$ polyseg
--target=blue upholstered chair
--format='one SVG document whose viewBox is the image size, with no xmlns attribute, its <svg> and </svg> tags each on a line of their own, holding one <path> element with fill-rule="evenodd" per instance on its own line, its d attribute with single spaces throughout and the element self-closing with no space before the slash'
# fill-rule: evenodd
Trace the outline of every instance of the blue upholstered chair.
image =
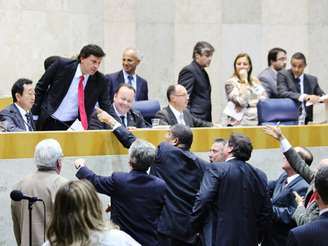
<svg viewBox="0 0 328 246">
<path fill-rule="evenodd" d="M 158 100 L 142 100 L 140 101 L 135 101 L 134 106 L 133 104 L 133 109 L 140 112 L 146 121 L 151 124 L 151 119 L 153 119 L 154 118 L 156 113 L 160 110 L 160 104 Z"/>
<path fill-rule="evenodd" d="M 267 99 L 259 101 L 257 105 L 258 125 L 275 124 L 279 121 L 281 125 L 298 125 L 298 109 L 295 103 L 292 99 L 286 98 L 281 98 L 273 99 L 269 98 L 271 99 Z"/>
</svg>

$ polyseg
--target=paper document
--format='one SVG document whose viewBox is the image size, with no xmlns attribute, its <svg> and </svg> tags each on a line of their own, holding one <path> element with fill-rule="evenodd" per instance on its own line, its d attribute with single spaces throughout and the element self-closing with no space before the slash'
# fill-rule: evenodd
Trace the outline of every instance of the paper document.
<svg viewBox="0 0 328 246">
<path fill-rule="evenodd" d="M 235 104 L 233 102 L 229 101 L 228 102 L 223 112 L 228 116 L 229 116 L 237 120 L 238 121 L 240 121 L 242 118 L 244 114 L 244 110 L 243 110 L 239 112 L 236 111 Z"/>
<path fill-rule="evenodd" d="M 78 119 L 76 119 L 73 123 L 67 130 L 68 131 L 84 131 L 84 129 L 80 120 Z"/>
</svg>

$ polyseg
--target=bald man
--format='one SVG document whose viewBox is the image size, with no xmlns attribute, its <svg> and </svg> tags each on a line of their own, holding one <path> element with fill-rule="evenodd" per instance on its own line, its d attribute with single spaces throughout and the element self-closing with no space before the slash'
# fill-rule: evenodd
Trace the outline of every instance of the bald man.
<svg viewBox="0 0 328 246">
<path fill-rule="evenodd" d="M 144 100 L 148 100 L 148 84 L 146 80 L 136 74 L 136 67 L 140 64 L 141 60 L 141 55 L 136 49 L 132 48 L 128 48 L 124 50 L 122 58 L 122 65 L 123 69 L 119 71 L 105 76 L 109 84 L 109 89 L 110 99 L 112 103 L 112 101 L 116 90 L 120 84 L 125 83 L 129 84 L 136 90 L 135 97 L 135 101 Z"/>
<path fill-rule="evenodd" d="M 303 199 L 299 194 L 295 194 L 295 198 L 297 203 L 297 208 L 293 214 L 293 218 L 296 222 L 298 226 L 306 224 L 318 218 L 319 214 L 319 207 L 317 203 L 314 198 L 313 191 L 314 193 L 314 178 L 316 171 L 312 170 L 305 162 L 296 152 L 284 135 L 282 133 L 279 127 L 269 126 L 266 126 L 264 131 L 275 139 L 280 141 L 282 151 L 288 161 L 292 167 L 298 174 L 304 178 L 304 180 L 310 184 L 308 189 Z M 323 159 L 319 162 L 318 169 L 328 165 L 328 159 Z"/>
</svg>

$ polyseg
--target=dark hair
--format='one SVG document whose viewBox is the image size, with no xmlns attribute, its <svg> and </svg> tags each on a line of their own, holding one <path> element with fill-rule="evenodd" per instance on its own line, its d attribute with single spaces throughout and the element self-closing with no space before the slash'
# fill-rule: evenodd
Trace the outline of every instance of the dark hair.
<svg viewBox="0 0 328 246">
<path fill-rule="evenodd" d="M 86 58 L 90 56 L 90 55 L 94 55 L 96 57 L 101 58 L 105 56 L 105 54 L 103 50 L 98 45 L 92 44 L 88 44 L 81 49 L 80 53 L 77 58 L 80 63 L 81 59 L 82 58 Z"/>
<path fill-rule="evenodd" d="M 114 94 L 117 94 L 122 87 L 125 87 L 131 90 L 133 90 L 134 94 L 136 92 L 134 87 L 132 85 L 125 83 L 121 83 L 121 85 L 120 83 L 114 92 Z"/>
<path fill-rule="evenodd" d="M 304 64 L 306 65 L 307 64 L 306 59 L 304 54 L 300 52 L 297 52 L 293 54 L 291 58 L 291 60 L 294 59 L 299 60 L 303 60 Z"/>
<path fill-rule="evenodd" d="M 328 205 L 328 166 L 322 166 L 318 171 L 315 176 L 315 188 L 319 195 L 321 199 L 324 203 Z"/>
<path fill-rule="evenodd" d="M 216 138 L 215 140 L 214 138 L 214 143 L 222 143 L 224 146 L 226 144 L 226 140 L 222 138 Z"/>
<path fill-rule="evenodd" d="M 282 49 L 283 48 L 275 47 L 277 48 L 272 48 L 268 53 L 267 59 L 268 61 L 268 66 L 271 66 L 272 62 L 271 64 L 272 61 L 277 61 L 277 56 L 279 52 L 283 52 L 283 53 L 287 54 L 286 50 Z"/>
<path fill-rule="evenodd" d="M 300 156 L 305 162 L 309 167 L 311 165 L 313 160 L 313 156 L 310 150 L 305 147 L 297 147 L 301 150 L 297 151 L 297 152 Z"/>
<path fill-rule="evenodd" d="M 196 55 L 197 54 L 202 55 L 204 54 L 211 55 L 213 54 L 215 50 L 213 46 L 209 43 L 205 41 L 201 41 L 197 42 L 195 46 L 194 46 L 192 58 L 195 59 Z"/>
<path fill-rule="evenodd" d="M 46 70 L 54 63 L 59 59 L 62 57 L 59 56 L 51 56 L 47 57 L 44 61 L 44 69 Z"/>
<path fill-rule="evenodd" d="M 170 102 L 170 97 L 175 93 L 176 89 L 176 85 L 170 85 L 167 90 L 167 91 L 166 95 L 169 102 Z"/>
<path fill-rule="evenodd" d="M 237 61 L 239 58 L 246 57 L 247 61 L 248 60 L 250 68 L 248 72 L 247 78 L 249 83 L 252 85 L 253 85 L 251 77 L 252 69 L 252 62 L 250 56 L 246 53 L 241 53 L 237 55 L 234 61 L 234 75 L 238 77 L 239 80 L 240 78 L 238 72 L 237 74 L 236 65 Z"/>
<path fill-rule="evenodd" d="M 235 133 L 231 135 L 228 141 L 228 146 L 232 147 L 233 148 L 232 151 L 233 156 L 238 159 L 243 161 L 247 161 L 250 159 L 253 148 L 252 144 L 249 138 L 241 134 L 237 134 Z"/>
<path fill-rule="evenodd" d="M 193 134 L 190 128 L 191 127 L 186 126 L 182 124 L 176 124 L 172 126 L 171 125 L 170 129 L 172 136 L 178 139 L 178 144 L 186 149 L 188 149 L 189 150 L 192 144 L 193 140 Z"/>
<path fill-rule="evenodd" d="M 23 95 L 24 90 L 24 86 L 26 83 L 27 85 L 30 84 L 34 83 L 30 80 L 25 78 L 21 78 L 17 80 L 12 87 L 11 91 L 13 102 L 15 102 L 17 101 L 16 96 L 15 94 L 17 93 L 21 95 Z"/>
</svg>

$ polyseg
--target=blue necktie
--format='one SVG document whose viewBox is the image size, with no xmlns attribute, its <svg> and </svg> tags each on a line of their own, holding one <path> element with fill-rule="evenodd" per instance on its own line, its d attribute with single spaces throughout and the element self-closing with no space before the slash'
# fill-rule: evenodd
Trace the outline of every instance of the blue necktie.
<svg viewBox="0 0 328 246">
<path fill-rule="evenodd" d="M 128 84 L 132 86 L 133 78 L 133 76 L 132 75 L 128 75 L 127 79 L 128 77 Z"/>
</svg>

